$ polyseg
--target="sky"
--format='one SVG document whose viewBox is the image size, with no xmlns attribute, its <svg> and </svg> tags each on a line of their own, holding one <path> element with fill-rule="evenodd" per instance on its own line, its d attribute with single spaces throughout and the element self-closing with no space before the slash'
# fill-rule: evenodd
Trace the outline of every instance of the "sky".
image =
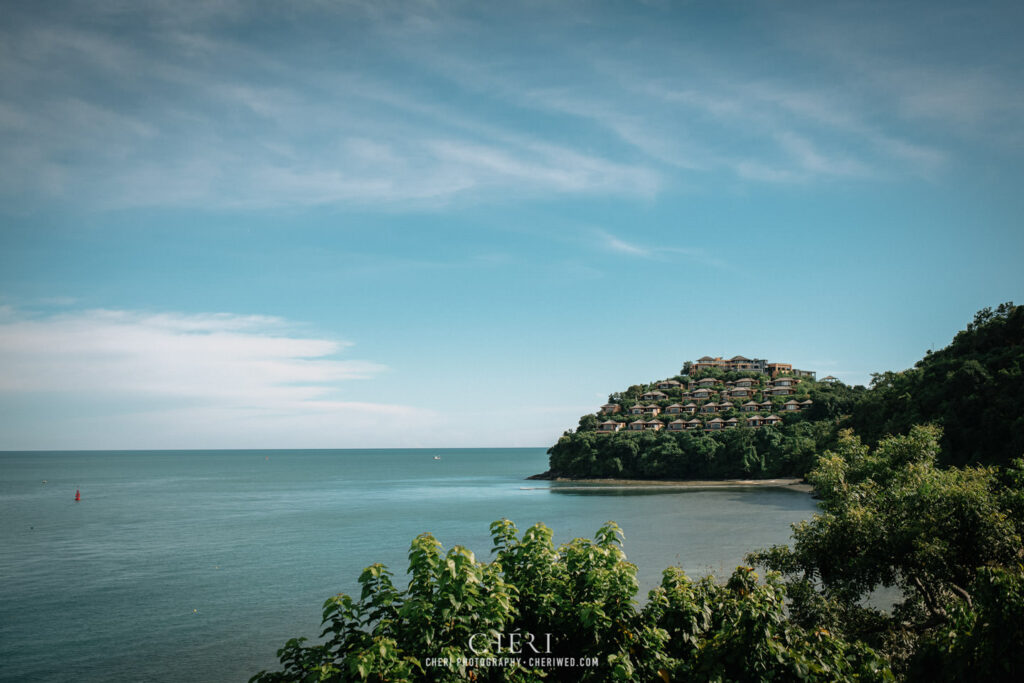
<svg viewBox="0 0 1024 683">
<path fill-rule="evenodd" d="M 165 1 L 0 2 L 0 403 L 0 449 L 354 448 L 547 446 L 616 390 L 677 374 L 684 362 L 706 355 L 759 357 L 867 385 L 873 372 L 906 369 L 930 349 L 942 348 L 983 307 L 1024 300 L 1024 166 L 1024 5 L 1018 2 L 613 2 Z"/>
</svg>

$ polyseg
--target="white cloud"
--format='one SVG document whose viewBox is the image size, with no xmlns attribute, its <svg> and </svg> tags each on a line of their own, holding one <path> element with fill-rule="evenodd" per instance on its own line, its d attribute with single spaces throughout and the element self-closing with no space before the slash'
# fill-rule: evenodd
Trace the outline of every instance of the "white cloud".
<svg viewBox="0 0 1024 683">
<path fill-rule="evenodd" d="M 626 254 L 648 258 L 652 256 L 652 252 L 648 249 L 626 242 L 604 231 L 597 231 L 602 239 L 605 247 L 613 251 Z"/>
<path fill-rule="evenodd" d="M 658 261 L 667 261 L 678 256 L 683 256 L 692 261 L 714 268 L 732 271 L 736 269 L 732 265 L 725 261 L 716 257 L 705 250 L 697 247 L 679 247 L 668 245 L 645 246 L 625 241 L 606 231 L 600 229 L 595 231 L 603 247 L 608 250 L 634 257 Z"/>
<path fill-rule="evenodd" d="M 422 426 L 433 414 L 417 407 L 358 400 L 358 391 L 344 391 L 344 382 L 375 378 L 389 369 L 373 361 L 335 358 L 352 344 L 336 340 L 296 334 L 288 322 L 275 317 L 228 314 L 147 313 L 118 310 L 93 310 L 39 317 L 5 307 L 0 318 L 0 398 L 12 405 L 43 402 L 44 409 L 27 420 L 38 429 L 33 438 L 17 424 L 5 424 L 1 431 L 9 442 L 0 447 L 73 448 L 248 446 L 330 446 L 363 445 L 383 431 L 397 432 Z M 85 420 L 97 404 L 105 407 L 101 413 Z"/>
</svg>

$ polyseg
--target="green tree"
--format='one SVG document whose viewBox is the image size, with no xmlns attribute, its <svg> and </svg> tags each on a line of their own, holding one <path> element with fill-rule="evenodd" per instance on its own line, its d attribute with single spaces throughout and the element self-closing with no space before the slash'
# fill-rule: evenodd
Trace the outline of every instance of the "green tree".
<svg viewBox="0 0 1024 683">
<path fill-rule="evenodd" d="M 973 604 L 972 587 L 977 585 L 980 567 L 1014 567 L 1023 560 L 1024 509 L 1019 486 L 1007 486 L 1001 477 L 1021 479 L 1016 469 L 1003 476 L 994 468 L 941 469 L 936 466 L 941 430 L 932 426 L 915 426 L 907 435 L 884 438 L 873 451 L 848 431 L 842 435 L 836 452 L 827 452 L 808 476 L 822 499 L 820 514 L 793 527 L 794 546 L 778 546 L 752 554 L 748 560 L 783 573 L 788 581 L 794 616 L 799 623 L 825 624 L 849 637 L 877 645 L 904 666 L 922 638 L 930 638 L 951 625 L 951 613 Z M 897 587 L 903 597 L 890 613 L 864 606 L 864 600 L 880 587 Z"/>
</svg>

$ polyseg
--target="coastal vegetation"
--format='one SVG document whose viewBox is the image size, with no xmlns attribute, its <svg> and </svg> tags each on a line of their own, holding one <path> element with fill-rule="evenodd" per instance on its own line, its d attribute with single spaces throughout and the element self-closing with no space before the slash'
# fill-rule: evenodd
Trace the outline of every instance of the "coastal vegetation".
<svg viewBox="0 0 1024 683">
<path fill-rule="evenodd" d="M 615 413 L 582 415 L 576 430 L 567 431 L 549 450 L 549 478 L 704 479 L 802 477 L 815 466 L 817 455 L 838 445 L 841 431 L 852 428 L 870 446 L 891 434 L 906 433 L 912 425 L 928 423 L 943 427 L 938 460 L 940 464 L 1005 464 L 1024 453 L 1024 307 L 1007 303 L 980 311 L 966 329 L 958 333 L 947 348 L 928 353 L 909 370 L 873 374 L 870 388 L 803 378 L 795 381 L 790 394 L 776 397 L 764 374 L 722 371 L 716 368 L 697 370 L 689 363 L 669 382 L 696 384 L 697 379 L 713 378 L 729 387 L 748 377 L 764 402 L 749 401 L 747 405 L 762 413 L 773 412 L 774 424 L 757 424 L 753 427 L 740 399 L 711 403 L 690 404 L 694 413 L 717 416 L 719 422 L 703 421 L 694 429 L 686 428 L 678 413 L 686 399 L 680 388 L 657 389 L 665 397 L 655 401 L 642 400 L 667 380 L 636 385 L 608 396 Z M 646 409 L 647 428 L 634 431 L 635 413 Z"/>
</svg>

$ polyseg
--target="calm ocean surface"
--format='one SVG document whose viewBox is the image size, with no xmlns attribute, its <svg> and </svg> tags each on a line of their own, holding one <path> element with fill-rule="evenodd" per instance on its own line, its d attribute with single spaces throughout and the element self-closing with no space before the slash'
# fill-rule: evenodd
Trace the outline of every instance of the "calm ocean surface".
<svg viewBox="0 0 1024 683">
<path fill-rule="evenodd" d="M 486 560 L 490 550 L 488 523 L 506 516 L 523 529 L 541 520 L 553 529 L 558 542 L 593 534 L 605 520 L 614 520 L 626 531 L 625 552 L 639 567 L 642 595 L 660 580 L 661 569 L 675 563 L 692 575 L 729 572 L 750 549 L 788 541 L 790 523 L 810 517 L 816 506 L 809 495 L 779 489 L 655 492 L 614 490 L 558 491 L 560 485 L 523 479 L 547 468 L 545 449 L 523 449 L 0 453 L 0 681 L 239 681 L 276 664 L 275 651 L 291 636 L 317 637 L 322 601 L 339 591 L 358 594 L 356 580 L 362 568 L 378 560 L 403 575 L 410 540 L 428 530 L 447 547 L 464 544 Z M 72 502 L 77 487 L 83 501 Z"/>
</svg>

